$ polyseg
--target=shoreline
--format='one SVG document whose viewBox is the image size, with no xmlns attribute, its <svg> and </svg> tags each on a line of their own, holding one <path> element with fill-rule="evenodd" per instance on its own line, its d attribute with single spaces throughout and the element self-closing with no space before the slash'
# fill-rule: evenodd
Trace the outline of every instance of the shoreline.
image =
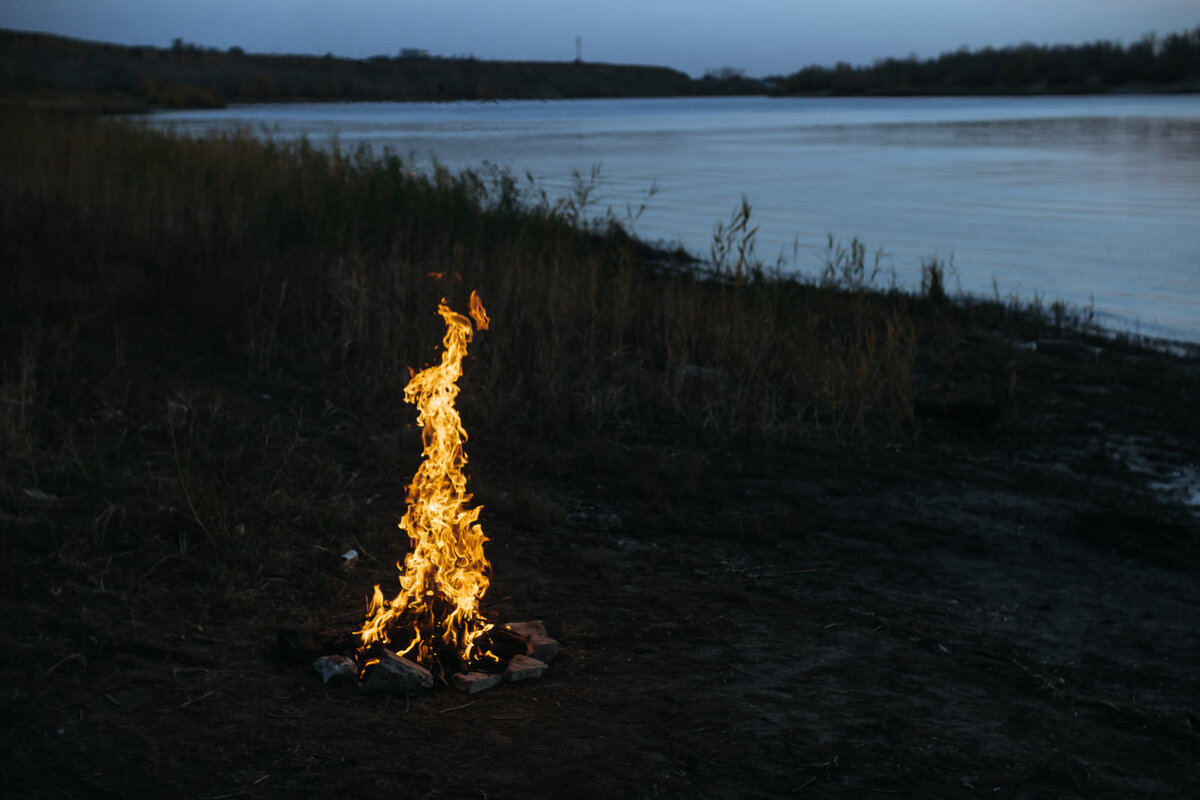
<svg viewBox="0 0 1200 800">
<path fill-rule="evenodd" d="M 275 138 L 289 140 L 306 129 L 323 131 L 309 141 L 323 148 L 332 129 L 343 128 L 342 150 L 353 152 L 359 144 L 409 153 L 410 168 L 431 169 L 429 151 L 445 155 L 452 170 L 471 169 L 487 182 L 499 168 L 470 161 L 487 155 L 490 141 L 504 148 L 500 161 L 527 166 L 536 173 L 537 186 L 518 182 L 532 196 L 540 188 L 568 202 L 575 187 L 565 176 L 579 167 L 586 185 L 588 171 L 552 136 L 531 146 L 508 140 L 524 126 L 549 120 L 603 149 L 602 177 L 593 180 L 593 193 L 607 195 L 585 213 L 644 205 L 648 211 L 634 229 L 645 240 L 682 237 L 697 255 L 707 257 L 713 222 L 729 220 L 728 204 L 746 191 L 754 202 L 757 251 L 784 255 L 786 269 L 807 276 L 822 270 L 827 232 L 870 233 L 872 241 L 899 250 L 885 255 L 877 284 L 886 289 L 890 269 L 906 289 L 919 287 L 918 265 L 936 253 L 957 252 L 963 290 L 990 298 L 994 276 L 1023 302 L 1060 297 L 1085 313 L 1091 307 L 1088 289 L 1094 288 L 1097 317 L 1109 330 L 1189 341 L 1200 337 L 1186 305 L 1194 296 L 1179 259 L 1165 254 L 1185 252 L 1195 238 L 1181 221 L 1185 208 L 1157 202 L 1121 217 L 1121 202 L 1135 202 L 1139 194 L 1184 191 L 1181 172 L 1148 188 L 1121 165 L 1143 156 L 1114 154 L 1112 188 L 1068 182 L 1075 189 L 1051 189 L 1025 170 L 1009 180 L 1033 181 L 1020 192 L 1044 210 L 1034 216 L 1022 210 L 1016 190 L 985 173 L 979 190 L 955 188 L 970 185 L 972 159 L 1001 158 L 988 148 L 939 154 L 916 202 L 925 209 L 891 211 L 865 187 L 875 182 L 880 197 L 902 197 L 904 173 L 918 167 L 923 151 L 895 150 L 897 136 L 937 148 L 950 136 L 987 137 L 987 144 L 1003 145 L 1020 130 L 1035 138 L 1046 124 L 1068 155 L 1049 155 L 1055 169 L 1070 169 L 1096 136 L 1118 137 L 1137 134 L 1121 117 L 1179 116 L 1185 132 L 1196 127 L 1190 101 L 1143 95 L 1135 99 L 1083 98 L 1066 101 L 950 100 L 814 100 L 809 107 L 776 106 L 768 99 L 604 101 L 593 108 L 567 103 L 541 109 L 539 103 L 521 102 L 490 110 L 478 105 L 440 111 L 436 108 L 287 106 L 283 111 L 263 106 L 197 115 L 181 114 L 150 118 L 150 125 L 199 131 L 213 125 L 282 125 Z M 703 188 L 679 175 L 687 160 L 665 158 L 660 164 L 615 148 L 636 145 L 637 134 L 589 135 L 593 128 L 636 131 L 653 118 L 662 132 L 686 128 L 694 117 L 739 128 L 755 141 L 769 141 L 793 119 L 814 122 L 804 135 L 820 145 L 828 140 L 818 123 L 861 118 L 865 125 L 852 132 L 866 143 L 880 143 L 878 176 L 850 163 L 844 167 L 845 187 L 839 187 L 809 160 L 798 161 L 801 176 L 816 169 L 808 189 L 795 191 L 760 159 L 726 161 L 726 178 L 703 176 Z M 865 124 L 894 117 L 902 121 L 993 119 L 1007 114 L 1021 119 L 1058 115 L 1080 119 L 1061 124 L 1036 122 L 987 127 L 901 129 L 899 133 Z M 1172 167 L 1163 154 L 1165 122 L 1152 124 L 1144 156 L 1158 170 Z M 650 199 L 635 189 L 656 174 L 674 175 L 666 193 Z M 1129 232 L 1108 251 L 1094 244 L 1116 225 Z M 1037 243 L 1011 242 L 1001 234 L 1024 226 Z M 477 126 L 484 135 L 464 134 L 439 144 L 439 133 Z M 686 140 L 687 147 L 706 153 L 710 139 L 698 136 Z M 1091 218 L 1075 218 L 1076 203 L 1096 203 Z M 1083 117 L 1113 115 L 1100 131 Z M 813 200 L 828 191 L 835 193 L 828 209 Z M 832 150 L 834 157 L 852 159 L 850 147 Z M 997 203 L 994 216 L 972 205 Z M 1183 289 L 1162 295 L 1166 283 Z M 612 115 L 617 122 L 589 120 Z M 1145 282 L 1130 276 L 1145 271 Z M 973 226 L 977 237 L 962 233 Z"/>
</svg>

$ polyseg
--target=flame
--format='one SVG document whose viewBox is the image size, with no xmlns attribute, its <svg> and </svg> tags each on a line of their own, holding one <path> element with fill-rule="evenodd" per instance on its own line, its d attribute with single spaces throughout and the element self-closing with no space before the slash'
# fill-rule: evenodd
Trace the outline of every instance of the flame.
<svg viewBox="0 0 1200 800">
<path fill-rule="evenodd" d="M 471 307 L 469 312 L 476 325 L 479 330 L 488 330 L 490 321 L 482 304 L 477 293 L 473 291 L 470 297 L 469 306 Z"/>
<path fill-rule="evenodd" d="M 400 593 L 388 602 L 377 584 L 361 634 L 361 655 L 377 644 L 391 644 L 391 636 L 405 632 L 413 637 L 404 649 L 395 651 L 428 666 L 438 663 L 447 672 L 447 659 L 457 660 L 456 669 L 490 656 L 476 650 L 476 640 L 493 627 L 479 612 L 479 602 L 488 588 L 490 565 L 482 551 L 486 538 L 477 520 L 482 506 L 468 507 L 471 496 L 466 490 L 466 477 L 462 470 L 468 460 L 462 446 L 467 437 L 455 405 L 462 362 L 473 333 L 470 319 L 447 308 L 443 299 L 437 310 L 447 325 L 440 364 L 414 374 L 404 390 L 404 400 L 418 407 L 417 424 L 422 427 L 423 460 L 407 490 L 407 510 L 398 526 L 408 534 L 413 548 L 400 566 Z M 480 331 L 488 327 L 488 318 L 476 291 L 470 296 L 470 313 Z"/>
</svg>

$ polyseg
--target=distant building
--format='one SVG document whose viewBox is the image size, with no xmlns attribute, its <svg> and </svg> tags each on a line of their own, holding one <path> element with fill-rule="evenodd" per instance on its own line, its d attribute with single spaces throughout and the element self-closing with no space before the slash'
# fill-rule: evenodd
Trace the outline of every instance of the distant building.
<svg viewBox="0 0 1200 800">
<path fill-rule="evenodd" d="M 400 49 L 400 58 L 429 58 L 430 54 L 427 49 L 419 48 L 409 48 L 408 47 Z"/>
</svg>

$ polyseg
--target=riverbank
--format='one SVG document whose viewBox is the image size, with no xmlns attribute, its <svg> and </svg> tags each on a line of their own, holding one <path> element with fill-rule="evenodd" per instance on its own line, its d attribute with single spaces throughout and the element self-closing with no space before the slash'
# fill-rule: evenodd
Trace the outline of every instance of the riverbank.
<svg viewBox="0 0 1200 800">
<path fill-rule="evenodd" d="M 744 195 L 753 211 L 745 230 L 757 229 L 748 245 L 775 270 L 816 276 L 858 236 L 877 287 L 919 292 L 922 265 L 935 258 L 949 265 L 948 291 L 1031 302 L 1039 297 L 1085 309 L 1105 328 L 1200 342 L 1200 283 L 1187 255 L 1200 247 L 1200 196 L 1190 190 L 1200 179 L 1200 166 L 1180 143 L 1200 139 L 1200 107 L 1181 96 L 1079 98 L 700 98 L 444 104 L 304 104 L 156 114 L 144 120 L 151 127 L 202 135 L 210 130 L 269 132 L 277 141 L 307 137 L 314 145 L 396 151 L 418 172 L 440 162 L 453 172 L 468 168 L 490 174 L 494 162 L 510 167 L 524 194 L 587 195 L 584 215 L 611 214 L 648 242 L 667 242 L 710 258 L 716 221 L 729 231 Z"/>
<path fill-rule="evenodd" d="M 770 279 L 753 269 L 707 281 L 604 225 L 586 225 L 577 202 L 530 204 L 503 175 L 412 174 L 401 159 L 373 160 L 240 136 L 186 140 L 83 118 L 0 119 L 0 256 L 4 259 L 0 409 L 4 683 L 7 794 L 174 795 L 376 793 L 402 783 L 418 796 L 793 796 L 861 797 L 866 790 L 919 797 L 1000 788 L 1006 797 L 1188 795 L 1199 790 L 1200 666 L 1197 514 L 1185 501 L 1200 433 L 1197 360 L 1101 336 L 1038 310 L 999 303 L 953 304 L 934 285 L 914 295 Z M 484 611 L 498 619 L 541 618 L 566 649 L 543 680 L 467 698 L 448 689 L 383 701 L 276 660 L 275 628 L 298 621 L 338 634 L 358 625 L 372 584 L 394 581 L 405 484 L 419 460 L 420 436 L 401 397 L 408 370 L 436 359 L 441 296 L 458 308 L 477 288 L 494 322 L 472 342 L 459 400 L 494 576 Z M 360 562 L 345 572 L 338 555 L 353 547 Z"/>
</svg>

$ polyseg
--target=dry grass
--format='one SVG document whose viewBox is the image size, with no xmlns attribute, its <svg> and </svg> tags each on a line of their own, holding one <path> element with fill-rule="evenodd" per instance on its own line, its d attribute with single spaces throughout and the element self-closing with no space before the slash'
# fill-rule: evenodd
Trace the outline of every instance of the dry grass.
<svg viewBox="0 0 1200 800">
<path fill-rule="evenodd" d="M 477 287 L 498 322 L 472 380 L 489 414 L 524 425 L 579 431 L 609 425 L 644 425 L 666 413 L 687 424 L 735 435 L 802 435 L 816 427 L 858 433 L 878 425 L 894 432 L 906 422 L 912 330 L 899 306 L 863 294 L 847 299 L 784 280 L 737 285 L 664 275 L 645 265 L 630 240 L 569 226 L 563 207 L 524 204 L 503 176 L 412 175 L 400 158 L 323 152 L 307 145 L 266 144 L 247 136 L 175 139 L 127 125 L 51 116 L 26 116 L 6 120 L 2 209 L 7 263 L 8 342 L 5 381 L 18 381 L 28 359 L 42 359 L 43 382 L 75 387 L 82 371 L 95 378 L 165 360 L 219 358 L 254 377 L 285 367 L 326 390 L 349 393 L 356 414 L 376 413 L 394 398 L 410 367 L 427 362 L 438 324 L 430 309 L 441 294 L 454 301 Z"/>
<path fill-rule="evenodd" d="M 955 307 L 898 294 L 769 278 L 752 268 L 735 280 L 676 269 L 610 224 L 581 221 L 582 197 L 556 204 L 522 194 L 507 174 L 413 174 L 400 158 L 261 141 L 249 135 L 173 138 L 126 123 L 31 111 L 0 120 L 0 208 L 3 315 L 0 343 L 0 509 L 14 533 L 5 537 L 8 584 L 19 592 L 30 558 L 76 563 L 81 586 L 160 587 L 168 604 L 171 574 L 200 570 L 211 587 L 204 604 L 246 606 L 291 571 L 329 556 L 330 540 L 372 548 L 370 515 L 399 518 L 401 508 L 368 506 L 381 485 L 400 486 L 419 452 L 401 396 L 410 368 L 429 364 L 441 339 L 438 298 L 462 308 L 469 290 L 478 288 L 494 323 L 471 347 L 460 401 L 472 446 L 504 453 L 504 479 L 479 476 L 481 491 L 499 499 L 524 469 L 618 474 L 626 492 L 654 496 L 648 483 L 671 483 L 690 513 L 723 504 L 722 453 L 818 442 L 896 442 L 906 437 L 912 418 L 919 343 L 961 337 Z M 536 527 L 552 524 L 562 511 L 543 507 L 529 495 L 501 500 Z M 34 520 L 50 541 L 22 540 L 22 519 Z M 686 518 L 660 506 L 655 516 Z"/>
</svg>

